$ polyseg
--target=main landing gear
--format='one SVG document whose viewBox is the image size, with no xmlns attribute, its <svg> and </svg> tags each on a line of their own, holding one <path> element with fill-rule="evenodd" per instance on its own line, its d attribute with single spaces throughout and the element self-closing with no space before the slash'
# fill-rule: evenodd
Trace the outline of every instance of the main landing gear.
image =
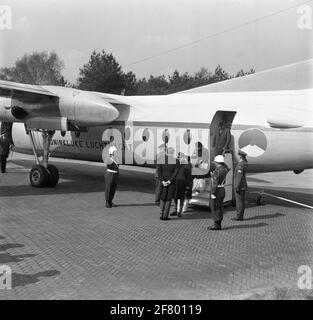
<svg viewBox="0 0 313 320">
<path fill-rule="evenodd" d="M 48 163 L 51 140 L 55 132 L 56 131 L 41 130 L 43 138 L 43 158 L 41 163 L 40 163 L 37 151 L 35 145 L 32 131 L 28 129 L 28 132 L 36 161 L 36 165 L 32 167 L 29 177 L 31 185 L 34 187 L 41 187 L 39 188 L 48 187 L 55 187 L 59 180 L 59 173 L 57 168 L 53 165 Z"/>
</svg>

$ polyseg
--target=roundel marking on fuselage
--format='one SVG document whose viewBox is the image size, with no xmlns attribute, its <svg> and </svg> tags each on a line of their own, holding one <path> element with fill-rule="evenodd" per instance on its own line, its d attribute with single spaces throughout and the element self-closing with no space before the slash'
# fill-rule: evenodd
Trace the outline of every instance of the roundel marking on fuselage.
<svg viewBox="0 0 313 320">
<path fill-rule="evenodd" d="M 239 148 L 245 152 L 246 152 L 249 157 L 258 157 L 260 156 L 266 151 L 267 147 L 267 140 L 266 136 L 261 130 L 257 129 L 253 128 L 255 129 L 249 129 L 244 131 L 240 136 L 238 142 Z"/>
</svg>

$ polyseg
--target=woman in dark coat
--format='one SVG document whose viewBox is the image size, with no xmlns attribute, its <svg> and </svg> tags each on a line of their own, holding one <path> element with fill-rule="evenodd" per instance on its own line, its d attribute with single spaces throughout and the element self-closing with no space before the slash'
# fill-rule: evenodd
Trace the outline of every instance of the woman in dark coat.
<svg viewBox="0 0 313 320">
<path fill-rule="evenodd" d="M 177 216 L 181 218 L 182 214 L 183 206 L 188 186 L 189 188 L 192 180 L 191 173 L 191 165 L 190 165 L 185 157 L 180 158 L 180 163 L 177 169 L 176 180 L 175 200 L 177 201 Z"/>
<path fill-rule="evenodd" d="M 169 216 L 168 218 L 172 200 L 175 194 L 175 179 L 177 172 L 177 167 L 176 160 L 173 156 L 174 152 L 173 148 L 169 148 L 165 157 L 165 164 L 158 164 L 157 168 L 158 172 L 158 176 L 162 184 L 160 202 L 160 220 L 170 220 Z"/>
</svg>

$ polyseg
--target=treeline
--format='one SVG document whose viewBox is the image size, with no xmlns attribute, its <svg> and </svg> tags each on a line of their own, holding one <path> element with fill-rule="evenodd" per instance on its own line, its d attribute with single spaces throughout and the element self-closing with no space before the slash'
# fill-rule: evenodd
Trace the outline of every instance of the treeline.
<svg viewBox="0 0 313 320">
<path fill-rule="evenodd" d="M 167 76 L 163 75 L 157 76 L 152 75 L 148 78 L 137 79 L 136 75 L 132 71 L 125 73 L 120 65 L 113 55 L 102 50 L 101 52 L 93 51 L 88 61 L 79 71 L 79 76 L 76 83 L 72 84 L 65 80 L 62 71 L 64 68 L 64 64 L 55 52 L 35 52 L 32 54 L 25 54 L 22 58 L 17 59 L 13 68 L 0 68 L 0 79 L 31 84 L 44 85 L 55 85 L 75 87 L 84 90 L 103 92 L 116 94 L 135 95 L 160 95 L 173 93 L 217 82 L 254 73 L 254 68 L 247 71 L 241 69 L 235 75 L 231 75 L 219 65 L 218 65 L 213 72 L 204 67 L 193 74 L 186 72 L 181 73 L 176 69 L 172 75 Z"/>
</svg>

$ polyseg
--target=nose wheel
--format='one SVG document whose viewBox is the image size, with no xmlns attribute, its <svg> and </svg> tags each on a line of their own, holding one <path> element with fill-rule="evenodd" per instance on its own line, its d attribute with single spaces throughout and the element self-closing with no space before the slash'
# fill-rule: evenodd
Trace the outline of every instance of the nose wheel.
<svg viewBox="0 0 313 320">
<path fill-rule="evenodd" d="M 33 152 L 36 160 L 36 165 L 32 167 L 29 176 L 30 182 L 33 187 L 41 188 L 48 187 L 54 187 L 58 184 L 59 178 L 59 172 L 57 168 L 53 165 L 48 163 L 50 150 L 51 140 L 55 132 L 53 131 L 42 130 L 43 140 L 43 158 L 42 163 L 40 163 L 38 155 L 34 141 L 33 134 L 31 130 L 27 130 L 33 148 Z"/>
</svg>

